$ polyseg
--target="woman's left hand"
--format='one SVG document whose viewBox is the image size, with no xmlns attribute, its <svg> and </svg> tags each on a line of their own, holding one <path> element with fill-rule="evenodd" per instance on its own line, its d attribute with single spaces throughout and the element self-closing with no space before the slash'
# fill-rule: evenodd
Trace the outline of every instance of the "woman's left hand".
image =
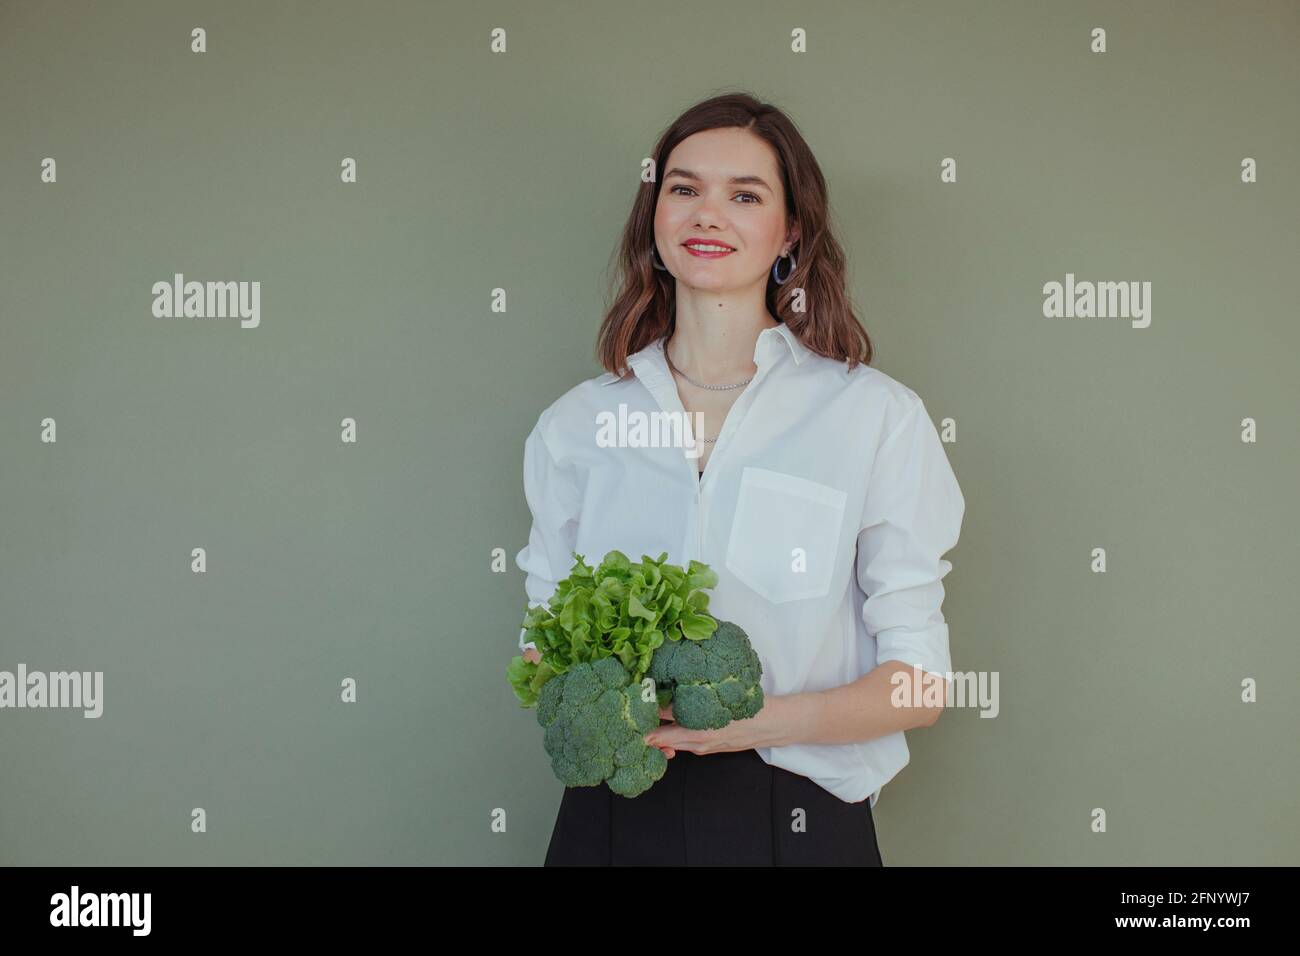
<svg viewBox="0 0 1300 956">
<path fill-rule="evenodd" d="M 757 716 L 741 720 L 734 720 L 718 730 L 694 730 L 678 726 L 674 723 L 663 725 L 647 734 L 645 739 L 648 744 L 660 747 L 670 759 L 678 749 L 697 754 L 738 751 L 764 746 L 777 746 L 784 736 L 785 705 L 781 697 L 768 695 Z M 661 719 L 673 720 L 672 709 L 670 705 L 660 709 Z"/>
</svg>

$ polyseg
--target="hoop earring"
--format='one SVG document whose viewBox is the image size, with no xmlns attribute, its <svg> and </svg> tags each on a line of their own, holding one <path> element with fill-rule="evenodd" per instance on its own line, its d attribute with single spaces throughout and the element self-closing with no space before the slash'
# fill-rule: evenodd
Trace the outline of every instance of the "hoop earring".
<svg viewBox="0 0 1300 956">
<path fill-rule="evenodd" d="M 772 271 L 772 277 L 774 282 L 779 285 L 784 284 L 790 277 L 796 267 L 797 263 L 793 254 L 791 253 L 778 257 L 773 264 Z M 782 258 L 788 258 L 790 261 L 790 267 L 784 278 L 778 276 L 778 266 Z"/>
<path fill-rule="evenodd" d="M 652 243 L 652 264 L 654 268 L 663 271 L 668 271 L 665 266 L 661 263 L 657 253 L 657 246 Z"/>
</svg>

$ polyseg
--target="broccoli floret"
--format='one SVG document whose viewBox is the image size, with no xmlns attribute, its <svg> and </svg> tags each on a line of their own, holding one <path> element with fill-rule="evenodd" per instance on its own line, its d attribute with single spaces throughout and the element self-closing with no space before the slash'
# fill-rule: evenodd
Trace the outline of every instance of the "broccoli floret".
<svg viewBox="0 0 1300 956">
<path fill-rule="evenodd" d="M 744 630 L 734 623 L 719 620 L 717 628 L 709 638 L 699 642 L 686 639 L 665 642 L 654 653 L 648 673 L 661 690 L 660 703 L 671 701 L 674 721 L 679 725 L 689 729 L 719 729 L 736 720 L 752 717 L 763 707 L 763 693 L 760 683 L 762 665 Z"/>
<path fill-rule="evenodd" d="M 612 791 L 625 797 L 634 797 L 646 790 L 666 772 L 667 759 L 661 750 L 644 742 L 644 735 L 660 725 L 657 699 L 642 700 L 640 685 L 630 685 L 628 673 L 617 658 L 607 657 L 592 663 L 579 663 L 542 685 L 537 704 L 538 723 L 545 728 L 544 745 L 557 778 L 568 787 L 595 786 L 606 781 Z"/>
</svg>

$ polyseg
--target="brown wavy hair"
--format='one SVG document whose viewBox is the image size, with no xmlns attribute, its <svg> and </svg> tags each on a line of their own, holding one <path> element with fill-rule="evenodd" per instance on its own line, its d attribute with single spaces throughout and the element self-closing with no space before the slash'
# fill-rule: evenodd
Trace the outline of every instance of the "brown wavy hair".
<svg viewBox="0 0 1300 956">
<path fill-rule="evenodd" d="M 663 132 L 652 152 L 654 180 L 641 184 L 623 232 L 616 260 L 621 267 L 616 297 L 605 315 L 598 336 L 596 355 L 605 370 L 625 376 L 627 357 L 675 330 L 675 277 L 653 267 L 654 217 L 660 190 L 659 174 L 676 145 L 694 133 L 712 129 L 737 127 L 754 132 L 775 150 L 783 186 L 787 218 L 799 224 L 799 238 L 791 248 L 797 264 L 785 283 L 777 284 L 769 273 L 765 298 L 768 310 L 815 353 L 854 365 L 870 363 L 873 353 L 870 337 L 856 316 L 846 288 L 844 251 L 832 233 L 826 183 L 817 161 L 793 122 L 779 109 L 742 91 L 711 97 L 689 108 Z M 806 311 L 796 313 L 790 305 L 796 289 L 804 289 Z"/>
</svg>

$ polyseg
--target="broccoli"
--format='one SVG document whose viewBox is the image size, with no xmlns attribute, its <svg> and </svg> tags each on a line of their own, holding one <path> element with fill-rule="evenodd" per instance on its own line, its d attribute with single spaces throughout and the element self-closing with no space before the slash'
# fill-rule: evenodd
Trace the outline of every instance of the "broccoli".
<svg viewBox="0 0 1300 956">
<path fill-rule="evenodd" d="M 753 717 L 762 708 L 764 700 L 761 685 L 762 665 L 744 630 L 734 623 L 721 620 L 710 638 L 700 641 L 684 639 L 668 641 L 656 649 L 647 674 L 654 679 L 659 690 L 658 703 L 665 704 L 671 700 L 674 722 L 688 729 L 720 729 L 731 721 Z"/>
<path fill-rule="evenodd" d="M 646 744 L 643 736 L 660 725 L 658 699 L 642 700 L 639 685 L 630 685 L 629 674 L 617 657 L 606 657 L 599 660 L 574 664 L 564 673 L 550 678 L 541 688 L 537 702 L 537 720 L 544 729 L 544 745 L 557 778 L 568 787 L 596 786 L 605 781 L 613 792 L 630 798 L 643 792 L 664 775 L 668 761 L 661 749 Z"/>
</svg>

